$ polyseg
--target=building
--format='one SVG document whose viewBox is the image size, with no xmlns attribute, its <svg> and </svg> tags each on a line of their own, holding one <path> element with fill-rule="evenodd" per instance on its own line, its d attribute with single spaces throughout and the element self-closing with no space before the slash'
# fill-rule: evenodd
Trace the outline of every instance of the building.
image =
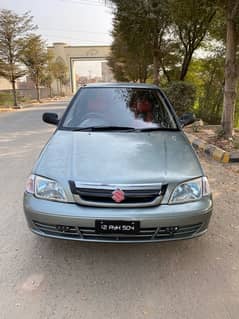
<svg viewBox="0 0 239 319">
<path fill-rule="evenodd" d="M 12 89 L 12 85 L 11 82 L 6 79 L 2 77 L 0 77 L 0 91 L 3 90 L 10 90 Z"/>
<path fill-rule="evenodd" d="M 64 87 L 66 95 L 69 92 L 75 93 L 77 89 L 76 69 L 75 69 L 77 61 L 98 61 L 106 63 L 106 61 L 110 53 L 111 47 L 109 46 L 70 46 L 65 43 L 59 43 L 53 43 L 53 46 L 48 47 L 48 51 L 54 56 L 54 60 L 63 62 L 67 67 L 67 78 L 69 78 L 69 84 L 67 83 Z M 110 79 L 109 71 L 105 63 L 104 70 L 105 78 Z M 57 81 L 54 81 L 53 86 L 53 90 L 57 90 Z"/>
<path fill-rule="evenodd" d="M 112 82 L 114 81 L 114 77 L 112 72 L 107 63 L 108 62 L 103 62 L 101 63 L 102 73 L 102 81 L 105 82 Z"/>
</svg>

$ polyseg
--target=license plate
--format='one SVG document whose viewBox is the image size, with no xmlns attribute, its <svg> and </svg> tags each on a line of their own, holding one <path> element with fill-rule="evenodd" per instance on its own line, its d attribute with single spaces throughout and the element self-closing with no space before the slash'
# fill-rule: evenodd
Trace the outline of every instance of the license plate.
<svg viewBox="0 0 239 319">
<path fill-rule="evenodd" d="M 140 222 L 138 221 L 115 221 L 101 220 L 97 220 L 95 223 L 96 232 L 99 233 L 110 233 L 129 234 L 136 234 L 139 232 L 140 226 Z"/>
</svg>

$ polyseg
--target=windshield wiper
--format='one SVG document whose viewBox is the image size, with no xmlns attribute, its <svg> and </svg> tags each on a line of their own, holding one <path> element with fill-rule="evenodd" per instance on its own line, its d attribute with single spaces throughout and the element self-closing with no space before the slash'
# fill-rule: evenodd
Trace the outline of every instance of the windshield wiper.
<svg viewBox="0 0 239 319">
<path fill-rule="evenodd" d="M 88 127 L 78 127 L 70 129 L 72 131 L 91 131 L 89 132 L 96 131 L 115 131 L 134 132 L 141 132 L 160 131 L 178 131 L 178 129 L 176 128 L 170 128 L 154 127 L 136 128 L 132 127 L 120 126 L 90 126 Z"/>
<path fill-rule="evenodd" d="M 136 131 L 143 132 L 158 131 L 178 131 L 178 129 L 176 128 L 170 128 L 154 127 L 147 127 L 149 128 L 144 128 L 136 129 Z"/>
<path fill-rule="evenodd" d="M 86 127 L 72 128 L 72 131 L 135 131 L 136 129 L 132 127 L 120 126 L 88 126 L 90 127 Z"/>
</svg>

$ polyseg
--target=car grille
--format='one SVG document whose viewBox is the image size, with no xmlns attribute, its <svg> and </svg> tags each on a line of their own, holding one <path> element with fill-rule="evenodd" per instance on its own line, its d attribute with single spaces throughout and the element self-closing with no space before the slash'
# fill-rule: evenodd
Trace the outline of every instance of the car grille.
<svg viewBox="0 0 239 319">
<path fill-rule="evenodd" d="M 192 225 L 178 226 L 173 226 L 153 228 L 141 228 L 138 234 L 101 234 L 97 233 L 94 227 L 80 227 L 65 225 L 55 225 L 42 223 L 35 221 L 34 222 L 35 227 L 43 233 L 47 235 L 72 239 L 77 239 L 97 241 L 122 241 L 120 242 L 129 241 L 152 241 L 176 239 L 191 237 L 201 229 L 202 223 Z"/>
<path fill-rule="evenodd" d="M 90 206 L 119 207 L 142 207 L 159 205 L 165 193 L 166 189 L 166 185 L 156 184 L 139 186 L 135 185 L 128 185 L 116 186 L 112 185 L 102 186 L 93 185 L 92 184 L 90 188 L 89 185 L 79 184 L 78 185 L 74 182 L 70 181 L 70 187 L 76 201 L 79 204 Z M 120 203 L 116 203 L 112 198 L 112 192 L 118 188 L 120 188 L 124 193 L 125 199 Z"/>
<path fill-rule="evenodd" d="M 177 238 L 181 238 L 191 236 L 195 233 L 198 232 L 201 227 L 202 224 L 200 222 L 199 224 L 189 225 L 184 226 L 180 226 L 160 227 L 155 237 L 155 239 L 164 239 Z"/>
<path fill-rule="evenodd" d="M 104 240 L 115 241 L 113 240 L 120 241 L 140 240 L 144 241 L 151 240 L 154 235 L 156 231 L 156 228 L 141 228 L 138 234 L 128 235 L 130 234 L 102 234 L 96 233 L 96 231 L 94 227 L 93 228 L 85 227 L 80 227 L 79 229 L 84 239 L 93 240 Z"/>
<path fill-rule="evenodd" d="M 64 225 L 57 225 L 41 223 L 37 221 L 34 221 L 34 225 L 42 232 L 48 235 L 60 236 L 65 237 L 71 237 L 71 236 L 75 237 L 79 237 L 79 233 L 78 228 L 74 226 Z"/>
</svg>

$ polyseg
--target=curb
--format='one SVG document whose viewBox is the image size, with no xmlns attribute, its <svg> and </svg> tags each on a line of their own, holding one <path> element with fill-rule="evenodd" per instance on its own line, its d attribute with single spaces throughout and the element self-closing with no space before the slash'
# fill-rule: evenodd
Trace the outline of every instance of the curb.
<svg viewBox="0 0 239 319">
<path fill-rule="evenodd" d="M 11 112 L 16 111 L 12 108 L 0 108 L 0 113 L 3 112 Z"/>
<path fill-rule="evenodd" d="M 194 148 L 194 149 L 199 150 L 206 154 L 211 158 L 219 162 L 224 163 L 239 163 L 239 153 L 231 153 L 223 150 L 214 145 L 210 144 L 209 144 L 205 141 L 194 136 L 195 135 L 189 134 L 187 133 L 188 138 Z"/>
<path fill-rule="evenodd" d="M 33 107 L 37 106 L 41 106 L 43 104 L 48 104 L 60 102 L 64 102 L 65 100 L 69 101 L 67 100 L 72 97 L 67 96 L 65 97 L 57 99 L 51 99 L 53 100 L 49 99 L 50 100 L 46 99 L 47 100 L 42 99 L 41 102 L 42 103 L 36 102 L 31 103 L 27 104 L 24 104 L 19 106 L 13 109 L 21 109 Z"/>
<path fill-rule="evenodd" d="M 0 107 L 0 113 L 3 112 L 11 112 L 33 107 L 40 106 L 43 104 L 50 104 L 56 102 L 61 102 L 67 100 L 72 97 L 67 96 L 61 99 L 51 100 L 45 100 L 47 101 L 42 100 L 42 103 L 32 102 L 34 103 L 24 104 L 20 105 L 16 107 L 13 106 L 9 107 Z"/>
</svg>

